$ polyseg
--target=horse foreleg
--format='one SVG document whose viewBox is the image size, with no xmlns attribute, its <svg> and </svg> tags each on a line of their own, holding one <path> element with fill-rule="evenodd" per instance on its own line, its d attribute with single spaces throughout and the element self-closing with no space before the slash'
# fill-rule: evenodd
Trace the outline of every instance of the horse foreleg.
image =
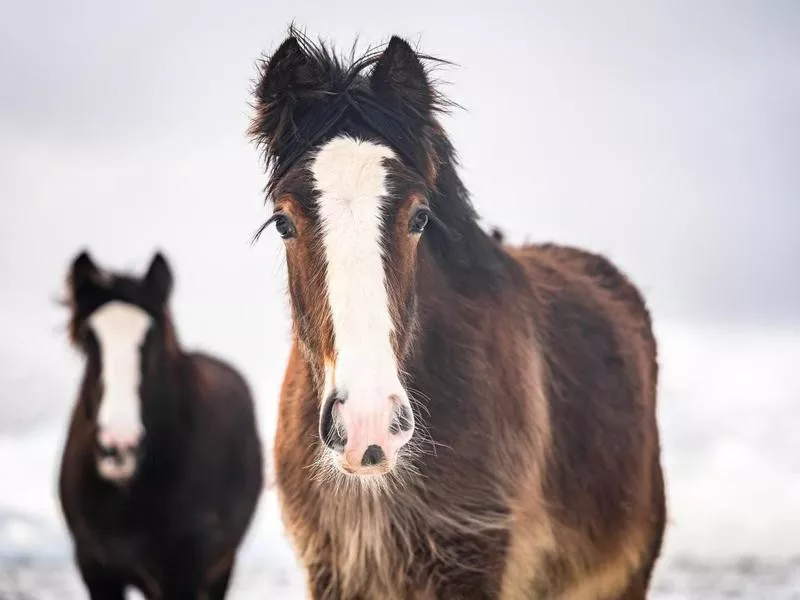
<svg viewBox="0 0 800 600">
<path fill-rule="evenodd" d="M 125 583 L 119 578 L 113 574 L 95 564 L 79 561 L 78 565 L 81 576 L 88 590 L 91 600 L 125 600 Z"/>
</svg>

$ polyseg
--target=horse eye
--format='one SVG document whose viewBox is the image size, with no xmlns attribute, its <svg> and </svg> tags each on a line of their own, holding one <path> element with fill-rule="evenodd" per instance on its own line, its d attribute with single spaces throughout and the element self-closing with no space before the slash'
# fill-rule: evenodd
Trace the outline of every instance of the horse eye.
<svg viewBox="0 0 800 600">
<path fill-rule="evenodd" d="M 424 208 L 420 208 L 412 217 L 409 224 L 409 232 L 418 234 L 422 232 L 428 223 L 429 219 L 429 211 Z"/>
<path fill-rule="evenodd" d="M 295 236 L 295 229 L 289 218 L 283 215 L 280 215 L 275 218 L 275 226 L 276 230 L 282 239 L 287 239 L 291 238 Z"/>
</svg>

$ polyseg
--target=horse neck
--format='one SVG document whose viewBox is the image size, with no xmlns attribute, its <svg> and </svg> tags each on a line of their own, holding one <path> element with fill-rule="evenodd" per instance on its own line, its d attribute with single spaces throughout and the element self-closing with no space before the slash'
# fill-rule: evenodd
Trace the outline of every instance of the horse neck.
<svg viewBox="0 0 800 600">
<path fill-rule="evenodd" d="M 142 409 L 148 411 L 153 423 L 159 434 L 164 430 L 168 431 L 179 424 L 186 393 L 187 383 L 190 378 L 190 362 L 178 343 L 175 328 L 168 314 L 164 324 L 164 340 L 163 355 L 160 360 L 159 367 L 153 375 L 153 380 L 149 382 L 149 394 Z"/>
<path fill-rule="evenodd" d="M 481 290 L 472 285 L 465 286 L 462 278 L 447 272 L 447 266 L 425 257 L 421 258 L 417 274 L 416 295 L 417 315 L 415 333 L 412 343 L 412 355 L 416 358 L 415 362 L 425 365 L 438 364 L 441 351 L 433 341 L 440 335 L 448 342 L 448 354 L 452 355 L 460 352 L 464 344 L 475 343 L 474 327 L 490 316 L 493 309 L 491 295 L 486 289 Z"/>
<path fill-rule="evenodd" d="M 455 160 L 447 146 L 440 153 L 442 160 L 432 201 L 434 212 L 444 225 L 444 229 L 437 229 L 437 224 L 432 224 L 430 231 L 426 230 L 421 247 L 423 257 L 418 262 L 418 294 L 421 300 L 443 298 L 460 305 L 485 300 L 490 303 L 518 286 L 525 278 L 518 263 L 503 249 L 501 245 L 482 229 L 467 190 L 457 173 Z"/>
<path fill-rule="evenodd" d="M 180 352 L 168 359 L 151 382 L 146 396 L 143 400 L 142 412 L 145 425 L 148 445 L 157 456 L 151 458 L 163 465 L 173 465 L 179 461 L 181 444 L 186 432 L 191 398 L 190 373 L 190 364 L 187 356 Z"/>
<path fill-rule="evenodd" d="M 418 308 L 416 334 L 412 343 L 412 359 L 408 369 L 430 373 L 445 367 L 447 373 L 457 361 L 469 366 L 474 360 L 474 348 L 486 346 L 490 341 L 487 336 L 499 335 L 489 323 L 494 323 L 503 328 L 516 319 L 523 317 L 525 290 L 529 289 L 529 283 L 520 264 L 479 226 L 466 191 L 450 162 L 443 168 L 437 193 L 439 203 L 445 209 L 433 211 L 445 219 L 446 232 L 431 231 L 440 237 L 421 244 L 417 267 L 416 298 Z M 471 380 L 474 376 L 468 369 L 459 374 Z"/>
</svg>

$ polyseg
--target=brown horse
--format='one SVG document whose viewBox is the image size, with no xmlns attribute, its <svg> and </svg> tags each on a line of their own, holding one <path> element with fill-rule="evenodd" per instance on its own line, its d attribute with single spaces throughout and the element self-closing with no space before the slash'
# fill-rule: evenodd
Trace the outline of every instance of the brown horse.
<svg viewBox="0 0 800 600">
<path fill-rule="evenodd" d="M 68 280 L 71 310 L 70 338 L 86 357 L 86 367 L 62 459 L 59 497 L 74 544 L 77 564 L 92 599 L 123 600 L 126 586 L 138 587 L 149 599 L 198 598 L 224 599 L 238 548 L 253 516 L 262 487 L 262 454 L 250 391 L 244 379 L 231 367 L 213 357 L 181 350 L 167 306 L 173 279 L 166 260 L 157 253 L 143 279 L 101 271 L 85 252 L 73 261 Z"/>
<path fill-rule="evenodd" d="M 656 346 L 647 309 L 636 287 L 605 258 L 573 248 L 539 244 L 512 249 L 482 230 L 458 173 L 454 152 L 435 115 L 446 106 L 430 82 L 423 57 L 395 36 L 384 50 L 348 62 L 294 31 L 264 64 L 256 89 L 256 112 L 250 132 L 264 151 L 271 174 L 266 188 L 275 208 L 271 221 L 285 242 L 295 338 L 282 390 L 275 453 L 278 486 L 286 527 L 308 572 L 308 586 L 314 599 L 642 599 L 660 549 L 666 517 L 656 416 Z"/>
</svg>

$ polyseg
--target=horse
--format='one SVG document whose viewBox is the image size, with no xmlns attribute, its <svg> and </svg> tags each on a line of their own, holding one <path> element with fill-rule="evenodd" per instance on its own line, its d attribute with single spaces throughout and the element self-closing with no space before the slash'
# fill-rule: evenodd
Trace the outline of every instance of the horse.
<svg viewBox="0 0 800 600">
<path fill-rule="evenodd" d="M 444 61 L 419 53 L 397 35 L 376 50 L 346 56 L 292 28 L 279 48 L 260 59 L 248 136 L 264 157 L 267 201 L 273 212 L 255 235 L 274 225 L 285 249 L 293 338 L 281 391 L 274 452 L 276 483 L 284 527 L 306 572 L 309 595 L 315 599 L 562 599 L 644 599 L 662 545 L 666 508 L 656 413 L 657 349 L 648 309 L 638 288 L 608 258 L 576 247 L 547 244 L 508 245 L 501 234 L 486 233 L 458 172 L 458 157 L 438 118 L 454 104 L 439 92 L 430 72 Z"/>
<path fill-rule="evenodd" d="M 69 340 L 85 359 L 85 368 L 62 456 L 59 483 L 60 505 L 72 538 L 76 564 L 92 600 L 123 600 L 126 587 L 137 587 L 148 599 L 196 598 L 222 600 L 226 595 L 238 550 L 253 517 L 262 488 L 262 448 L 256 425 L 255 410 L 248 383 L 234 368 L 214 356 L 181 349 L 168 305 L 174 278 L 166 258 L 157 251 L 144 277 L 100 269 L 85 250 L 73 260 L 67 277 L 68 303 L 70 307 Z"/>
</svg>

